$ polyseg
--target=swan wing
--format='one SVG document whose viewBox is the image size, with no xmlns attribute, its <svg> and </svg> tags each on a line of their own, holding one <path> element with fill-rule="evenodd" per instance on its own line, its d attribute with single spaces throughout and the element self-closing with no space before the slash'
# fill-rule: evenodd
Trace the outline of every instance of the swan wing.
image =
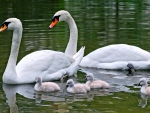
<svg viewBox="0 0 150 113">
<path fill-rule="evenodd" d="M 23 77 L 27 77 L 31 76 L 33 77 L 40 76 L 44 76 L 44 75 L 53 73 L 61 69 L 67 68 L 67 67 L 71 65 L 72 62 L 74 62 L 74 59 L 61 52 L 59 52 L 48 50 L 40 50 L 42 51 L 37 51 L 27 55 L 23 58 L 22 59 L 18 64 L 16 67 L 16 71 L 18 75 L 19 76 Z"/>
</svg>

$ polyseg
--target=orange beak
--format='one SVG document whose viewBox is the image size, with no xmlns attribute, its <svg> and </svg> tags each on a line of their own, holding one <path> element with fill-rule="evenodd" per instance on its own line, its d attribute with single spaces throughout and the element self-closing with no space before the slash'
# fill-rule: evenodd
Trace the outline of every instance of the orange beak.
<svg viewBox="0 0 150 113">
<path fill-rule="evenodd" d="M 49 28 L 53 28 L 58 22 L 58 21 L 55 17 L 55 20 L 50 24 Z"/>
<path fill-rule="evenodd" d="M 0 32 L 1 32 L 7 29 L 7 26 L 4 24 L 5 25 L 0 28 Z"/>
</svg>

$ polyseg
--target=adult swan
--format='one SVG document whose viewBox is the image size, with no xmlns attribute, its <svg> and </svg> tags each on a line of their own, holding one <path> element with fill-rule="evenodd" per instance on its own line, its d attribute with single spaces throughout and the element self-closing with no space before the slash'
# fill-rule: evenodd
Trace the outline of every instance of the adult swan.
<svg viewBox="0 0 150 113">
<path fill-rule="evenodd" d="M 111 45 L 104 47 L 100 48 L 90 53 L 86 56 L 83 59 L 80 64 L 80 66 L 85 67 L 89 67 L 105 69 L 119 69 L 123 70 L 127 69 L 127 65 L 130 63 L 133 64 L 134 68 L 137 69 L 150 69 L 150 53 L 138 47 L 125 44 L 113 44 L 115 45 Z"/>
<path fill-rule="evenodd" d="M 84 48 L 81 48 L 79 52 L 73 56 L 75 57 L 73 58 L 69 56 L 64 53 L 50 50 L 45 50 L 37 51 L 27 55 L 19 62 L 17 66 L 16 65 L 17 58 L 18 56 L 19 48 L 22 36 L 22 30 L 23 32 L 22 24 L 20 20 L 16 18 L 10 18 L 3 22 L 1 29 L 0 27 L 0 32 L 6 30 L 13 30 L 13 35 L 12 42 L 11 51 L 7 65 L 5 71 L 3 75 L 3 83 L 14 84 L 32 83 L 35 81 L 35 77 L 40 76 L 44 81 L 51 80 L 57 80 L 61 78 L 64 74 L 74 74 L 77 69 L 76 68 L 80 62 L 83 56 L 84 52 Z"/>
<path fill-rule="evenodd" d="M 78 30 L 76 24 L 74 20 L 71 16 L 70 13 L 64 10 L 59 10 L 61 11 L 56 12 L 52 19 L 52 22 L 50 26 L 49 27 L 49 28 L 53 28 L 58 22 L 63 21 L 67 22 L 69 26 L 70 32 L 70 36 L 69 41 L 66 48 L 65 53 L 71 56 L 73 56 L 75 53 L 76 55 L 77 47 L 78 34 Z"/>
<path fill-rule="evenodd" d="M 80 64 L 81 67 L 88 67 L 106 69 L 127 69 L 127 65 L 128 63 L 132 63 L 133 64 L 135 69 L 150 69 L 150 53 L 138 47 L 125 44 L 113 44 L 115 45 L 111 45 L 104 47 L 100 48 L 90 53 L 83 58 Z M 65 21 L 68 23 L 70 30 L 70 39 L 66 49 L 66 53 L 69 54 L 75 54 L 75 52 L 77 45 L 78 31 L 75 23 L 69 12 L 64 10 L 59 10 L 61 11 L 56 12 L 53 17 L 52 20 L 53 21 L 51 25 L 49 27 L 51 28 L 61 21 Z M 71 53 L 72 52 L 74 53 Z"/>
</svg>

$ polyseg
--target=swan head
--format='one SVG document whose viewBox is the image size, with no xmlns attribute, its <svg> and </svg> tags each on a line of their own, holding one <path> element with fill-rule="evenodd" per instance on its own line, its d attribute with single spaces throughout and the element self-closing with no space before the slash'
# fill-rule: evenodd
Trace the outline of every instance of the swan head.
<svg viewBox="0 0 150 113">
<path fill-rule="evenodd" d="M 64 10 L 59 10 L 61 11 L 56 12 L 52 18 L 52 22 L 49 27 L 49 28 L 53 28 L 57 23 L 62 21 L 66 21 L 70 18 L 68 17 L 72 17 L 71 16 L 69 12 Z"/>
<path fill-rule="evenodd" d="M 145 78 L 141 78 L 139 81 L 139 85 L 143 86 L 146 85 L 147 85 L 147 79 Z"/>
<path fill-rule="evenodd" d="M 73 87 L 74 85 L 74 81 L 71 79 L 69 79 L 66 84 L 66 88 L 69 87 Z"/>
<path fill-rule="evenodd" d="M 22 27 L 22 24 L 20 20 L 16 18 L 10 18 L 6 20 L 2 23 L 1 29 L 0 27 L 0 32 L 1 32 L 7 29 L 8 30 L 14 30 L 18 28 L 19 29 L 23 28 Z"/>
<path fill-rule="evenodd" d="M 127 65 L 129 73 L 130 74 L 134 74 L 135 73 L 135 69 L 132 63 L 128 63 Z"/>
<path fill-rule="evenodd" d="M 35 80 L 36 83 L 40 83 L 40 85 L 42 81 L 41 77 L 36 77 Z"/>
<path fill-rule="evenodd" d="M 94 75 L 92 73 L 88 73 L 86 76 L 86 80 L 89 81 L 93 81 L 94 79 Z"/>
</svg>

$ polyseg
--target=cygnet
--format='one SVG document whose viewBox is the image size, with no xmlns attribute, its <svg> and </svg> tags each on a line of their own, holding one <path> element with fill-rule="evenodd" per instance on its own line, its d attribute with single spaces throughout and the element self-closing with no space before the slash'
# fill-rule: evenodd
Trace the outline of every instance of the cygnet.
<svg viewBox="0 0 150 113">
<path fill-rule="evenodd" d="M 67 92 L 72 93 L 81 93 L 82 94 L 83 93 L 84 94 L 90 91 L 90 87 L 88 85 L 84 84 L 80 84 L 80 83 L 77 84 L 76 85 L 72 79 L 69 79 L 66 84 Z"/>
<path fill-rule="evenodd" d="M 34 90 L 39 91 L 46 92 L 50 92 L 59 91 L 60 89 L 60 88 L 56 83 L 52 82 L 43 82 L 42 84 L 42 81 L 41 77 L 36 77 L 35 82 L 36 80 L 36 83 L 34 87 Z"/>
<path fill-rule="evenodd" d="M 87 81 L 86 84 L 92 89 L 100 88 L 103 89 L 110 88 L 109 83 L 106 82 L 101 80 L 94 80 L 94 77 L 92 73 L 88 73 L 86 76 Z"/>
<path fill-rule="evenodd" d="M 142 93 L 146 95 L 150 95 L 150 87 L 148 87 L 147 80 L 146 78 L 141 78 L 139 81 L 139 85 L 141 85 L 142 86 L 140 90 L 141 92 Z"/>
</svg>

